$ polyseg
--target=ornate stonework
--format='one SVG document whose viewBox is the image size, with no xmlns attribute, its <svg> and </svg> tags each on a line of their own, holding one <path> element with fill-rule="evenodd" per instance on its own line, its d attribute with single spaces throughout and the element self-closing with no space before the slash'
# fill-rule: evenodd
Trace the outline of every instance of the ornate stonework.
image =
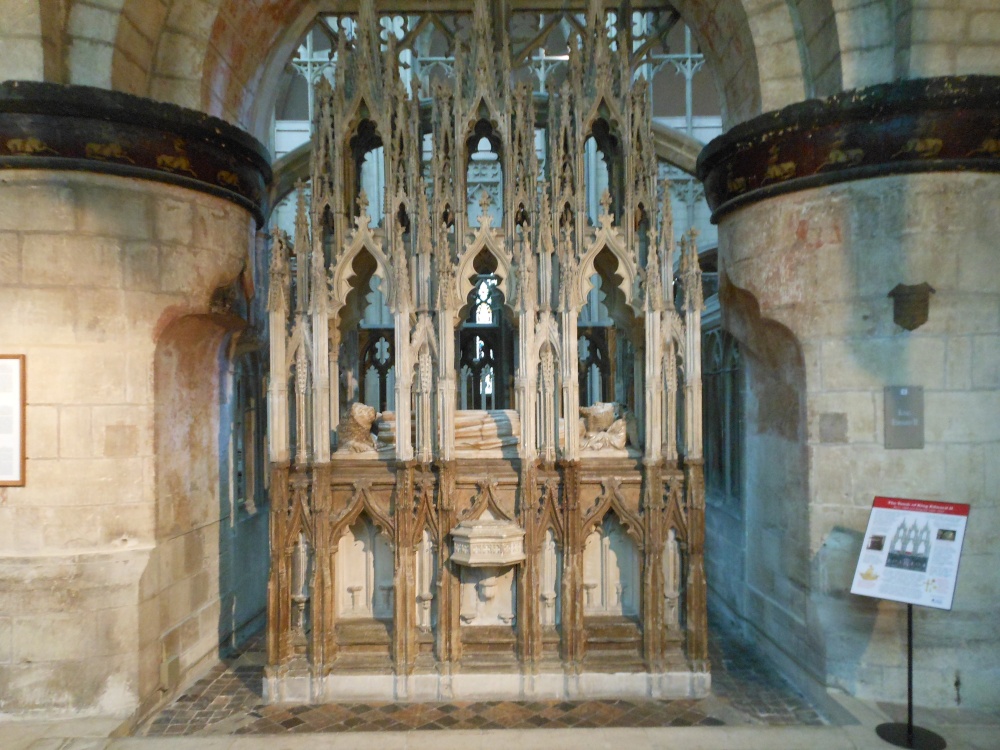
<svg viewBox="0 0 1000 750">
<path fill-rule="evenodd" d="M 426 92 L 405 87 L 391 36 L 383 43 L 371 4 L 361 3 L 356 36 L 339 35 L 335 81 L 319 85 L 310 197 L 301 185 L 295 236 L 276 235 L 272 246 L 270 415 L 273 528 L 267 693 L 269 700 L 328 700 L 361 695 L 419 699 L 480 695 L 697 695 L 708 689 L 702 526 L 700 348 L 701 283 L 694 238 L 684 238 L 679 273 L 683 296 L 674 299 L 675 249 L 668 190 L 658 183 L 647 90 L 609 31 L 602 4 L 591 3 L 587 26 L 572 46 L 567 76 L 538 111 L 528 86 L 511 86 L 510 49 L 496 46 L 489 3 L 476 2 L 467 44 L 456 49 L 456 76 Z M 374 161 L 384 178 L 384 201 L 365 194 Z M 485 162 L 500 165 L 492 191 L 477 188 Z"/>
<path fill-rule="evenodd" d="M 705 184 L 706 196 L 716 222 L 729 211 L 776 195 L 846 181 L 897 174 L 933 171 L 1000 171 L 1000 85 L 994 76 L 951 76 L 880 84 L 818 100 L 798 103 L 738 125 L 707 145 L 698 158 L 697 175 Z"/>
<path fill-rule="evenodd" d="M 253 137 L 226 122 L 195 111 L 115 91 L 83 86 L 24 81 L 0 82 L 0 169 L 38 169 L 81 170 L 171 183 L 225 198 L 252 212 L 261 225 L 267 210 L 267 185 L 271 179 L 270 157 L 265 147 Z"/>
</svg>

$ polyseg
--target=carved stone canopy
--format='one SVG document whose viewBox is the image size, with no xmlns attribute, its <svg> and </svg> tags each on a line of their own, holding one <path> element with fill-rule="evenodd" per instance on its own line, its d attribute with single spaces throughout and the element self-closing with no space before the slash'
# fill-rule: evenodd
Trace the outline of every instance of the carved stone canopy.
<svg viewBox="0 0 1000 750">
<path fill-rule="evenodd" d="M 492 519 L 470 519 L 461 522 L 452 530 L 453 548 L 451 560 L 459 564 L 471 567 L 491 567 L 512 565 L 525 560 L 524 543 L 525 531 L 512 521 Z"/>
</svg>

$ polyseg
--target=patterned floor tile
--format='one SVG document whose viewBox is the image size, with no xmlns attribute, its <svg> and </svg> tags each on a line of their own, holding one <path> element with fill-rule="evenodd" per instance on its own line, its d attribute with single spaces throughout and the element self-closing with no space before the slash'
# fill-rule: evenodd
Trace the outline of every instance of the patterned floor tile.
<svg viewBox="0 0 1000 750">
<path fill-rule="evenodd" d="M 692 700 L 497 701 L 411 704 L 378 702 L 288 706 L 270 706 L 263 703 L 262 685 L 263 641 L 259 637 L 248 642 L 241 657 L 214 667 L 185 693 L 146 722 L 137 735 L 170 737 L 197 734 L 268 734 L 326 732 L 365 732 L 384 731 L 515 728 L 717 726 L 726 722 L 713 714 L 707 702 Z M 821 725 L 826 723 L 817 709 L 788 685 L 758 653 L 730 633 L 714 627 L 710 640 L 714 706 L 724 705 L 727 723 L 786 725 Z"/>
</svg>

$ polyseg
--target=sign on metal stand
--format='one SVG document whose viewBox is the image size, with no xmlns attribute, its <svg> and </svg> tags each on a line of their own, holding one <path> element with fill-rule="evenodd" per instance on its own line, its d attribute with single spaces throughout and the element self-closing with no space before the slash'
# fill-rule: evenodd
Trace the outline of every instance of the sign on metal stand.
<svg viewBox="0 0 1000 750">
<path fill-rule="evenodd" d="M 898 498 L 875 497 L 851 589 L 851 593 L 905 603 L 907 607 L 907 723 L 884 723 L 875 728 L 878 736 L 896 746 L 918 750 L 943 750 L 947 743 L 940 735 L 913 724 L 913 605 L 951 610 L 962 547 L 970 505 Z"/>
</svg>

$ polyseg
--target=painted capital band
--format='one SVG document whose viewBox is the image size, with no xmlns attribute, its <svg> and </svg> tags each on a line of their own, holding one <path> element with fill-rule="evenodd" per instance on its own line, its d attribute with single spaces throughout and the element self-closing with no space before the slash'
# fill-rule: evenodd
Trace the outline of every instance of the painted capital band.
<svg viewBox="0 0 1000 750">
<path fill-rule="evenodd" d="M 882 84 L 790 106 L 740 124 L 708 144 L 698 158 L 697 174 L 704 184 L 714 223 L 730 211 L 776 195 L 850 180 L 926 171 L 1000 171 L 1000 76 L 965 76 L 925 79 Z"/>
<path fill-rule="evenodd" d="M 254 137 L 223 121 L 196 111 L 118 92 L 82 86 L 18 81 L 0 83 L 0 170 L 19 169 L 81 170 L 165 182 L 225 198 L 251 211 L 260 225 L 267 211 L 267 185 L 271 179 L 268 151 Z"/>
</svg>

